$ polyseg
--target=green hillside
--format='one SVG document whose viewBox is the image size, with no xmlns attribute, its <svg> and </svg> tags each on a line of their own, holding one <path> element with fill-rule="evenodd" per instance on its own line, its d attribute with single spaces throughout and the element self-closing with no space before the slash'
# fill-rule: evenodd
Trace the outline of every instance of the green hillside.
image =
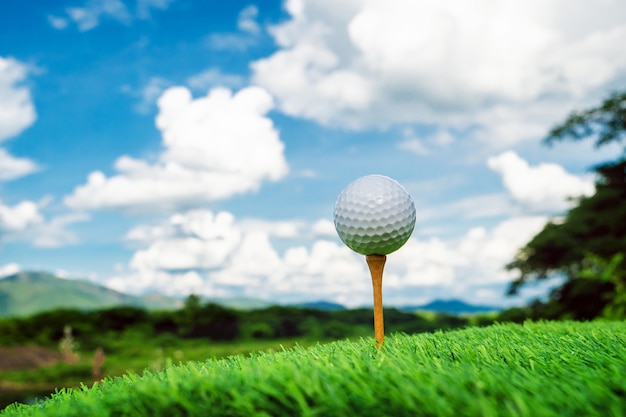
<svg viewBox="0 0 626 417">
<path fill-rule="evenodd" d="M 32 406 L 12 405 L 0 413 L 3 417 L 16 416 L 207 416 L 520 416 L 623 416 L 626 412 L 626 322 L 530 322 L 523 325 L 510 324 L 430 334 L 396 335 L 389 337 L 382 349 L 376 349 L 371 338 L 355 342 L 343 341 L 306 349 L 298 348 L 271 354 L 259 354 L 247 359 L 240 356 L 168 367 L 161 372 L 107 379 L 100 384 L 75 390 L 63 390 L 48 400 Z"/>
<path fill-rule="evenodd" d="M 180 307 L 182 301 L 160 296 L 154 296 L 139 297 L 123 294 L 87 281 L 59 278 L 51 274 L 36 272 L 21 272 L 16 274 L 0 279 L 0 316 L 24 316 L 38 312 L 62 307 L 87 310 L 105 308 L 120 305 L 129 305 L 154 309 L 158 308 L 167 309 Z"/>
</svg>

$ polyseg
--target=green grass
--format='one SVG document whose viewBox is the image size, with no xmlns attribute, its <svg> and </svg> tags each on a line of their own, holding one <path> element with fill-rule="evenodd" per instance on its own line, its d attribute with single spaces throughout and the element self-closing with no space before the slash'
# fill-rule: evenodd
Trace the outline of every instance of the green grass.
<svg viewBox="0 0 626 417">
<path fill-rule="evenodd" d="M 626 416 L 626 322 L 600 322 L 584 323 L 560 322 L 498 325 L 443 333 L 391 336 L 381 350 L 375 349 L 372 340 L 335 342 L 307 349 L 295 348 L 276 353 L 260 353 L 248 358 L 238 356 L 168 367 L 160 372 L 109 379 L 99 386 L 60 392 L 47 401 L 31 406 L 9 406 L 1 416 L 177 416 L 188 415 L 249 416 L 524 416 Z"/>
<path fill-rule="evenodd" d="M 275 340 L 246 340 L 234 342 L 215 342 L 204 340 L 191 340 L 173 339 L 166 343 L 159 339 L 149 340 L 142 340 L 125 335 L 107 344 L 114 349 L 105 351 L 106 358 L 102 371 L 109 376 L 121 376 L 128 373 L 142 373 L 145 369 L 160 370 L 172 363 L 182 363 L 238 355 L 248 355 L 259 352 L 271 353 L 295 346 L 311 346 L 317 343 L 304 338 Z M 34 369 L 3 371 L 0 377 L 0 383 L 25 386 L 25 390 L 49 388 L 53 392 L 54 387 L 72 387 L 93 381 L 92 370 L 93 351 L 79 351 L 80 360 L 75 363 L 60 362 L 53 365 Z"/>
</svg>

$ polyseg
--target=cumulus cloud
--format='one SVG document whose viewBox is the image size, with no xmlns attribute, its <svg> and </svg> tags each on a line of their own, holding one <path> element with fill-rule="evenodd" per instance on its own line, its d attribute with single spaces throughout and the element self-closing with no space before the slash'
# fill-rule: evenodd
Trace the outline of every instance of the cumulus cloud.
<svg viewBox="0 0 626 417">
<path fill-rule="evenodd" d="M 164 270 L 207 269 L 221 265 L 229 254 L 241 240 L 241 233 L 234 225 L 234 218 L 231 213 L 223 212 L 214 215 L 211 211 L 197 210 L 182 214 L 178 214 L 171 217 L 167 223 L 151 227 L 144 226 L 133 229 L 127 234 L 127 239 L 149 242 L 149 248 L 137 251 L 130 262 L 132 268 L 138 270 Z"/>
<path fill-rule="evenodd" d="M 566 172 L 560 165 L 552 163 L 543 163 L 536 166 L 531 166 L 514 152 L 508 151 L 497 156 L 489 158 L 487 164 L 494 171 L 501 175 L 505 187 L 514 200 L 534 212 L 560 212 L 572 207 L 571 198 L 592 195 L 595 191 L 593 179 L 577 176 Z"/>
<path fill-rule="evenodd" d="M 20 85 L 26 78 L 28 71 L 25 65 L 13 59 L 0 57 L 0 142 L 18 135 L 35 122 L 36 116 L 35 109 L 28 88 Z M 9 181 L 30 174 L 38 169 L 37 165 L 31 160 L 24 158 L 18 158 L 11 155 L 4 149 L 0 148 L 0 181 Z"/>
<path fill-rule="evenodd" d="M 335 226 L 333 222 L 327 219 L 321 219 L 317 221 L 312 225 L 312 230 L 315 235 L 320 236 L 332 236 L 332 237 L 336 236 L 336 231 Z"/>
<path fill-rule="evenodd" d="M 20 272 L 21 268 L 18 264 L 14 263 L 10 263 L 5 265 L 0 266 L 0 278 L 1 278 L 15 274 L 19 272 Z"/>
<path fill-rule="evenodd" d="M 298 239 L 297 231 L 286 222 L 276 222 L 248 219 L 236 220 L 232 214 L 225 212 L 214 213 L 207 210 L 193 210 L 171 216 L 166 222 L 136 227 L 126 237 L 144 245 L 134 253 L 129 263 L 131 273 L 111 278 L 106 284 L 113 288 L 124 291 L 139 292 L 151 289 L 174 295 L 182 295 L 194 292 L 208 296 L 244 296 L 291 301 L 313 296 L 346 301 L 342 299 L 345 287 L 367 293 L 368 284 L 362 282 L 361 277 L 365 272 L 365 264 L 358 262 L 358 258 L 344 246 L 336 242 L 321 240 L 313 242 L 310 247 L 290 245 L 281 256 L 275 247 L 271 238 Z M 299 221 L 290 224 L 299 225 Z"/>
<path fill-rule="evenodd" d="M 535 138 L 576 102 L 581 102 L 626 74 L 626 56 L 620 52 L 626 39 L 626 10 L 613 0 L 591 5 L 582 0 L 566 1 L 561 0 L 513 2 L 504 3 L 493 0 L 480 0 L 471 4 L 453 0 L 436 1 L 380 0 L 335 2 L 329 1 L 290 0 L 285 4 L 291 18 L 270 30 L 280 48 L 275 53 L 252 64 L 254 82 L 268 89 L 278 100 L 280 109 L 288 114 L 311 119 L 324 124 L 355 128 L 389 125 L 395 123 L 425 123 L 460 129 L 472 129 L 477 137 L 499 147 L 525 139 Z"/>
<path fill-rule="evenodd" d="M 8 206 L 0 204 L 0 230 L 6 233 L 23 231 L 28 228 L 43 222 L 43 218 L 39 211 L 38 205 L 31 201 L 24 201 L 12 206 Z"/>
<path fill-rule="evenodd" d="M 36 227 L 30 234 L 34 246 L 48 248 L 55 248 L 75 244 L 79 242 L 78 238 L 74 232 L 68 229 L 73 224 L 90 220 L 90 216 L 85 213 L 75 212 L 55 217 L 43 222 Z"/>
<path fill-rule="evenodd" d="M 477 219 L 484 219 L 494 217 L 510 216 L 516 214 L 516 211 L 505 193 L 491 193 L 462 198 L 448 203 L 418 210 L 417 217 L 420 221 L 424 222 L 432 220 L 459 219 L 464 219 L 468 220 Z"/>
<path fill-rule="evenodd" d="M 118 290 L 138 293 L 151 290 L 179 296 L 192 292 L 211 297 L 227 297 L 242 296 L 279 301 L 285 303 L 326 299 L 352 306 L 371 304 L 371 283 L 364 258 L 351 251 L 337 239 L 332 222 L 325 218 L 299 228 L 301 235 L 289 235 L 285 244 L 277 245 L 274 239 L 282 236 L 266 226 L 272 222 L 246 219 L 238 220 L 228 212 L 215 213 L 204 209 L 175 214 L 165 221 L 133 228 L 126 237 L 140 244 L 129 262 L 129 272 L 110 278 L 106 284 Z M 509 219 L 490 229 L 474 228 L 459 236 L 447 239 L 433 238 L 425 239 L 411 238 L 403 248 L 388 257 L 385 275 L 385 297 L 388 304 L 407 304 L 421 302 L 425 294 L 446 298 L 466 298 L 482 288 L 481 301 L 498 302 L 503 292 L 494 293 L 493 285 L 502 287 L 513 278 L 503 267 L 514 255 L 515 251 L 543 227 L 547 218 L 538 216 Z M 317 232 L 303 243 L 298 240 L 308 229 Z"/>
<path fill-rule="evenodd" d="M 462 296 L 464 290 L 471 286 L 487 285 L 510 282 L 513 276 L 503 270 L 504 265 L 511 260 L 518 248 L 524 244 L 545 225 L 547 218 L 540 217 L 522 217 L 505 220 L 491 230 L 481 227 L 471 229 L 460 237 L 443 240 L 435 237 L 422 240 L 413 238 L 393 256 L 393 261 L 386 269 L 386 282 L 389 287 L 399 291 L 403 290 L 410 291 L 411 287 L 441 286 L 449 288 L 450 298 Z"/>
<path fill-rule="evenodd" d="M 30 93 L 27 87 L 20 85 L 26 78 L 28 71 L 26 66 L 18 61 L 11 58 L 5 58 L 0 55 L 0 110 L 0 142 L 18 135 L 25 129 L 34 123 L 36 116 L 35 110 Z"/>
<path fill-rule="evenodd" d="M 47 221 L 41 212 L 41 205 L 45 205 L 45 203 L 37 203 L 30 201 L 23 201 L 12 206 L 4 205 L 0 200 L 0 242 L 12 240 L 23 240 L 31 242 L 38 247 L 57 247 L 78 242 L 75 234 L 66 228 L 73 223 L 89 220 L 87 214 L 74 213 L 56 217 Z"/>
<path fill-rule="evenodd" d="M 305 226 L 303 221 L 277 220 L 271 221 L 259 219 L 244 219 L 239 222 L 240 227 L 248 232 L 259 232 L 274 237 L 288 239 L 298 238 L 298 237 L 302 236 L 302 231 Z"/>
<path fill-rule="evenodd" d="M 17 158 L 7 153 L 4 149 L 0 148 L 0 181 L 6 181 L 15 179 L 29 174 L 35 172 L 38 168 L 34 162 L 25 158 Z"/>
<path fill-rule="evenodd" d="M 412 238 L 399 250 L 390 256 L 386 267 L 385 278 L 386 294 L 391 294 L 397 304 L 411 304 L 423 294 L 433 294 L 439 298 L 458 298 L 475 302 L 501 304 L 504 287 L 515 278 L 512 273 L 504 270 L 504 265 L 510 262 L 517 250 L 542 229 L 548 218 L 544 216 L 527 216 L 507 219 L 490 228 L 481 227 L 473 228 L 460 236 L 443 239 L 436 237 L 426 239 Z M 499 287 L 499 292 L 482 293 L 479 297 L 478 292 L 481 289 Z"/>
<path fill-rule="evenodd" d="M 183 206 L 192 206 L 231 197 L 238 194 L 258 190 L 264 181 L 278 181 L 288 173 L 288 167 L 284 155 L 284 146 L 272 122 L 266 115 L 273 107 L 272 97 L 260 87 L 248 87 L 234 94 L 226 88 L 215 88 L 205 97 L 194 99 L 185 87 L 174 87 L 165 91 L 158 101 L 159 113 L 156 119 L 156 124 L 162 135 L 164 149 L 155 163 L 126 156 L 120 157 L 115 164 L 117 174 L 109 177 L 98 171 L 93 172 L 88 176 L 87 183 L 76 188 L 73 193 L 64 200 L 67 205 L 74 208 L 99 209 L 165 210 Z"/>
</svg>

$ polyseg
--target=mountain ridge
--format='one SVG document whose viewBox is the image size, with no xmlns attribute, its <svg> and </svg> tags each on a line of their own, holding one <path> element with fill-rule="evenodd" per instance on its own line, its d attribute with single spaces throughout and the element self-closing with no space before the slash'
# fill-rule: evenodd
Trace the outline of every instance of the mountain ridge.
<svg viewBox="0 0 626 417">
<path fill-rule="evenodd" d="M 88 281 L 77 279 L 65 279 L 46 272 L 19 272 L 0 279 L 0 316 L 24 316 L 47 310 L 58 308 L 72 308 L 84 310 L 89 310 L 112 307 L 120 305 L 128 305 L 151 309 L 161 309 L 176 308 L 183 302 L 177 302 L 167 297 L 152 294 L 144 297 L 125 294 Z"/>
<path fill-rule="evenodd" d="M 403 311 L 426 311 L 451 314 L 469 314 L 484 313 L 503 310 L 502 308 L 493 306 L 479 305 L 471 304 L 459 299 L 449 299 L 445 300 L 434 300 L 428 303 L 420 305 L 409 305 L 398 308 Z"/>
<path fill-rule="evenodd" d="M 86 280 L 62 278 L 46 272 L 21 272 L 0 278 L 0 317 L 17 316 L 25 316 L 48 310 L 59 308 L 70 308 L 84 310 L 92 310 L 127 305 L 149 309 L 178 309 L 184 305 L 184 300 L 154 293 L 142 296 L 138 296 L 122 293 Z M 502 310 L 501 308 L 489 306 L 473 305 L 457 299 L 436 300 L 420 305 L 388 306 L 406 312 L 427 311 L 457 315 L 489 312 Z M 202 297 L 203 302 L 212 302 L 228 308 L 243 310 L 259 309 L 279 304 L 270 301 L 240 297 L 231 299 Z M 331 311 L 344 310 L 348 308 L 340 304 L 323 300 L 312 302 L 304 302 L 290 305 L 294 307 Z M 371 308 L 371 306 L 364 306 L 361 308 Z"/>
</svg>

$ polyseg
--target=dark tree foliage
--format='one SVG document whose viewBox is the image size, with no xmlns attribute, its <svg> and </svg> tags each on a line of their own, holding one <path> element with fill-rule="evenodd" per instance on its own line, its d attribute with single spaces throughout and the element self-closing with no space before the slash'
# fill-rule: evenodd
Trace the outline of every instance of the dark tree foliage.
<svg viewBox="0 0 626 417">
<path fill-rule="evenodd" d="M 128 306 L 120 306 L 96 311 L 91 313 L 92 319 L 97 325 L 99 328 L 103 328 L 114 331 L 122 331 L 129 327 L 137 325 L 146 322 L 149 314 L 143 309 L 138 307 Z"/>
<path fill-rule="evenodd" d="M 162 334 L 166 333 L 171 334 L 176 334 L 179 329 L 175 314 L 169 311 L 157 311 L 155 312 L 151 312 L 149 316 L 149 321 L 151 326 L 156 334 Z"/>
<path fill-rule="evenodd" d="M 371 308 L 349 310 L 327 311 L 294 307 L 276 306 L 250 311 L 237 311 L 212 303 L 204 303 L 194 296 L 190 298 L 183 308 L 173 311 L 149 311 L 130 306 L 124 306 L 92 311 L 83 311 L 71 309 L 60 309 L 44 312 L 28 317 L 0 318 L 0 346 L 35 343 L 53 348 L 57 348 L 65 327 L 69 325 L 81 349 L 92 350 L 102 346 L 107 352 L 114 352 L 126 344 L 144 340 L 162 346 L 174 346 L 182 339 L 201 339 L 207 341 L 223 341 L 265 339 L 306 338 L 310 340 L 322 340 L 365 337 L 372 336 L 373 312 Z M 416 333 L 463 327 L 469 323 L 467 318 L 440 314 L 428 318 L 412 313 L 392 308 L 385 310 L 385 328 L 387 333 Z"/>
<path fill-rule="evenodd" d="M 507 266 L 507 270 L 517 270 L 520 276 L 509 287 L 509 294 L 515 294 L 520 287 L 532 280 L 540 280 L 559 274 L 566 278 L 564 285 L 553 292 L 550 302 L 542 306 L 538 304 L 534 310 L 542 310 L 543 318 L 569 317 L 576 319 L 590 319 L 600 314 L 617 287 L 606 280 L 581 277 L 590 257 L 608 260 L 621 253 L 626 253 L 626 147 L 624 153 L 614 160 L 595 167 L 598 176 L 595 195 L 579 198 L 576 206 L 570 210 L 562 221 L 548 223 L 543 230 L 521 249 Z M 583 111 L 571 113 L 564 123 L 552 129 L 545 141 L 549 145 L 565 139 L 573 140 L 594 139 L 596 148 L 612 143 L 622 143 L 626 137 L 626 91 L 612 95 L 597 107 Z"/>
<path fill-rule="evenodd" d="M 614 287 L 613 283 L 601 280 L 582 278 L 574 278 L 566 283 L 561 287 L 555 290 L 551 297 L 552 305 L 554 317 L 547 318 L 564 318 L 578 320 L 590 320 L 600 315 L 609 302 L 608 295 L 614 291 Z"/>
<path fill-rule="evenodd" d="M 551 222 L 517 253 L 513 261 L 507 265 L 507 269 L 520 271 L 520 276 L 511 284 L 509 292 L 514 295 L 519 287 L 532 279 L 544 279 L 553 274 L 561 272 L 569 279 L 574 279 L 582 268 L 586 256 L 590 253 L 607 259 L 617 253 L 626 253 L 626 160 L 623 159 L 616 163 L 606 164 L 595 168 L 600 177 L 596 184 L 596 194 L 581 198 L 578 205 L 569 211 L 563 221 L 558 223 Z"/>
<path fill-rule="evenodd" d="M 95 329 L 94 324 L 90 318 L 89 313 L 72 309 L 57 309 L 39 313 L 27 318 L 20 319 L 20 332 L 24 340 L 33 341 L 44 344 L 53 343 L 57 343 L 63 336 L 63 331 L 66 326 L 70 326 L 74 336 L 80 336 L 94 333 Z"/>
<path fill-rule="evenodd" d="M 582 111 L 575 111 L 570 114 L 564 123 L 553 128 L 543 143 L 550 145 L 557 141 L 567 140 L 580 140 L 595 136 L 595 146 L 600 147 L 613 142 L 621 143 L 626 137 L 626 91 L 614 93 L 598 107 Z"/>
<path fill-rule="evenodd" d="M 178 326 L 179 335 L 185 338 L 205 338 L 213 340 L 234 340 L 239 334 L 239 318 L 236 312 L 214 303 L 209 303 L 202 305 L 197 297 L 192 295 L 187 300 L 183 309 L 175 313 L 175 320 Z"/>
</svg>

